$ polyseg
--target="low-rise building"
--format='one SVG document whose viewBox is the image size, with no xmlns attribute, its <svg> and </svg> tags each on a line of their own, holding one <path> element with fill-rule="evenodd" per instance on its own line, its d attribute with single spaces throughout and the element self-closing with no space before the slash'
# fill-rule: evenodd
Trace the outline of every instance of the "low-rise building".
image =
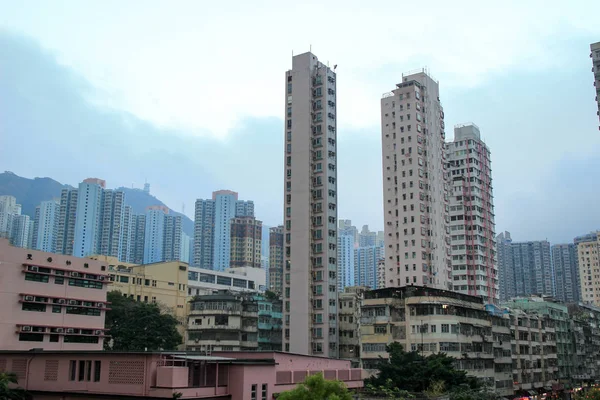
<svg viewBox="0 0 600 400">
<path fill-rule="evenodd" d="M 554 385 L 558 385 L 558 369 L 555 326 L 553 321 L 546 316 L 533 312 L 529 312 L 518 309 L 510 309 L 511 325 L 511 340 L 513 363 L 513 387 L 516 394 L 530 396 L 537 395 L 541 392 L 551 392 Z"/>
<path fill-rule="evenodd" d="M 11 371 L 16 373 L 20 386 L 29 392 L 35 400 L 72 400 L 84 398 L 88 400 L 113 399 L 212 399 L 263 400 L 275 398 L 278 393 L 292 389 L 309 375 L 321 372 L 327 380 L 337 379 L 343 381 L 348 388 L 355 389 L 363 386 L 361 369 L 352 369 L 349 361 L 277 352 L 249 352 L 223 353 L 211 356 L 198 353 L 170 352 L 144 352 L 140 353 L 56 351 L 27 352 L 23 351 L 0 351 L 0 372 Z"/>
<path fill-rule="evenodd" d="M 345 287 L 344 292 L 338 295 L 339 311 L 338 317 L 339 321 L 339 358 L 351 360 L 355 366 L 360 365 L 360 349 L 361 345 L 360 330 L 361 305 L 364 292 L 370 288 L 359 286 Z"/>
<path fill-rule="evenodd" d="M 123 295 L 138 301 L 158 304 L 164 307 L 176 317 L 180 323 L 182 334 L 187 321 L 188 268 L 188 264 L 178 261 L 169 261 L 150 264 L 136 265 L 119 263 L 115 264 L 109 264 L 108 271 L 110 283 L 109 290 L 120 291 Z"/>
<path fill-rule="evenodd" d="M 51 350 L 100 350 L 107 335 L 104 325 L 106 311 L 110 307 L 106 304 L 107 284 L 106 266 L 98 261 L 14 247 L 10 245 L 7 239 L 0 239 L 0 343 L 3 350 L 29 350 L 33 348 L 41 348 Z"/>
<path fill-rule="evenodd" d="M 580 303 L 569 305 L 569 311 L 572 336 L 573 349 L 571 353 L 573 359 L 572 363 L 573 367 L 571 374 L 571 385 L 574 387 L 584 384 L 590 384 L 600 380 L 600 308 L 593 306 Z"/>
<path fill-rule="evenodd" d="M 258 294 L 253 297 L 258 303 L 258 351 L 282 351 L 282 300 L 279 298 L 268 298 L 262 294 Z"/>
<path fill-rule="evenodd" d="M 190 309 L 188 319 L 186 348 L 190 351 L 203 351 L 209 353 L 216 351 L 233 351 L 258 350 L 258 302 L 253 295 L 224 291 L 213 294 L 195 296 L 190 302 Z"/>
<path fill-rule="evenodd" d="M 364 369 L 373 369 L 381 358 L 389 358 L 385 347 L 392 342 L 401 343 L 406 351 L 417 351 L 426 356 L 433 353 L 443 352 L 457 359 L 457 367 L 465 371 L 470 375 L 479 377 L 491 385 L 495 382 L 495 373 L 491 319 L 483 303 L 482 298 L 439 289 L 415 286 L 406 286 L 395 288 L 386 288 L 365 292 L 362 307 L 362 316 L 360 321 L 362 345 L 361 357 Z"/>
<path fill-rule="evenodd" d="M 210 294 L 217 291 L 227 290 L 235 292 L 262 292 L 266 290 L 266 271 L 260 268 L 244 267 L 229 268 L 223 271 L 212 270 L 194 267 L 190 267 L 188 281 L 189 286 L 187 291 L 189 296 Z"/>
<path fill-rule="evenodd" d="M 513 395 L 514 391 L 513 387 L 511 333 L 510 317 L 508 310 L 500 308 L 493 304 L 487 304 L 486 309 L 489 313 L 492 326 L 492 339 L 494 358 L 494 383 L 493 390 L 500 396 L 509 397 Z"/>
</svg>

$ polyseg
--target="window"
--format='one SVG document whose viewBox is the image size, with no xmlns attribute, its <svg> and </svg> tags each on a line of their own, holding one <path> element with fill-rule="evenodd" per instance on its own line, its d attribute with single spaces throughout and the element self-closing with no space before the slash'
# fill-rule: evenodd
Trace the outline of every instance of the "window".
<svg viewBox="0 0 600 400">
<path fill-rule="evenodd" d="M 27 272 L 25 275 L 25 280 L 30 281 L 45 283 L 48 283 L 49 279 L 49 276 L 47 275 L 43 275 L 35 274 Z"/>
<path fill-rule="evenodd" d="M 26 341 L 39 342 L 43 342 L 43 336 L 45 336 L 41 333 L 20 333 L 19 336 L 19 341 Z"/>
<path fill-rule="evenodd" d="M 262 396 L 261 400 L 267 400 L 267 391 L 268 385 L 266 384 L 262 384 Z"/>
<path fill-rule="evenodd" d="M 100 381 L 101 373 L 101 361 L 97 360 L 95 361 L 94 362 L 94 382 L 98 382 Z"/>
<path fill-rule="evenodd" d="M 251 400 L 257 400 L 257 386 L 256 384 L 252 384 L 251 389 Z"/>
<path fill-rule="evenodd" d="M 69 365 L 69 380 L 71 381 L 75 381 L 76 377 L 77 361 L 75 360 L 70 360 Z"/>
<path fill-rule="evenodd" d="M 377 334 L 383 334 L 387 333 L 387 326 L 385 325 L 375 325 L 374 329 L 374 333 Z"/>
<path fill-rule="evenodd" d="M 85 360 L 80 360 L 79 362 L 78 381 L 84 381 L 85 375 L 85 364 L 86 364 Z"/>
<path fill-rule="evenodd" d="M 444 333 L 449 333 L 449 324 L 441 324 L 441 332 Z"/>
<path fill-rule="evenodd" d="M 22 306 L 22 310 L 26 311 L 30 311 L 45 312 L 46 310 L 46 306 L 45 304 L 27 303 L 23 303 Z"/>
<path fill-rule="evenodd" d="M 98 337 L 96 336 L 87 336 L 71 335 L 67 335 L 63 338 L 64 343 L 87 343 L 94 344 L 98 343 Z"/>
</svg>

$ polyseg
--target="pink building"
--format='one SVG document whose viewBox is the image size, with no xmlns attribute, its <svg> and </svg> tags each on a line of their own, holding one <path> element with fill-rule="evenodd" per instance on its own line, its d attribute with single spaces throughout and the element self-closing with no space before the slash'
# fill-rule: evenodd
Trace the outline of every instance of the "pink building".
<svg viewBox="0 0 600 400">
<path fill-rule="evenodd" d="M 0 372 L 13 371 L 19 376 L 19 385 L 31 393 L 34 400 L 109 399 L 128 399 L 143 398 L 172 399 L 174 394 L 181 393 L 183 399 L 271 400 L 276 394 L 293 388 L 308 375 L 320 372 L 328 379 L 340 379 L 350 388 L 363 387 L 362 370 L 350 368 L 350 361 L 338 360 L 279 352 L 235 352 L 209 356 L 180 352 L 157 353 L 82 352 L 60 351 L 18 352 L 0 351 Z"/>
<path fill-rule="evenodd" d="M 20 248 L 12 247 L 6 239 L 0 239 L 0 321 L 0 347 L 4 350 L 29 350 L 33 348 L 42 348 L 46 350 L 101 350 L 106 333 L 104 323 L 106 310 L 107 280 L 103 263 L 99 261 Z"/>
</svg>

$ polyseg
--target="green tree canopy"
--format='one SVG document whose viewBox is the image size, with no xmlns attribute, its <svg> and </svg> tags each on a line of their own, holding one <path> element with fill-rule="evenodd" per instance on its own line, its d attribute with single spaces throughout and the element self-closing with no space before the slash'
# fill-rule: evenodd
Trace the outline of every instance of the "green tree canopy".
<svg viewBox="0 0 600 400">
<path fill-rule="evenodd" d="M 322 374 L 320 373 L 314 375 L 308 376 L 303 383 L 299 384 L 295 389 L 281 393 L 277 398 L 279 400 L 352 400 L 352 397 L 347 388 L 341 381 L 333 381 L 325 380 Z"/>
<path fill-rule="evenodd" d="M 16 374 L 11 372 L 4 372 L 0 374 L 0 400 L 27 400 L 31 398 L 31 396 L 28 392 L 23 389 L 19 387 L 14 387 L 10 388 L 9 385 L 14 385 L 18 384 L 18 379 Z"/>
<path fill-rule="evenodd" d="M 466 371 L 457 370 L 454 366 L 455 359 L 443 353 L 433 354 L 426 357 L 415 351 L 405 352 L 401 344 L 394 342 L 388 346 L 389 360 L 381 360 L 378 366 L 379 372 L 375 377 L 367 378 L 366 383 L 376 387 L 384 387 L 412 392 L 425 392 L 431 389 L 432 382 L 448 391 L 452 391 L 459 387 L 466 387 L 472 390 L 477 390 L 481 387 L 478 379 L 467 375 Z"/>
<path fill-rule="evenodd" d="M 158 305 L 140 302 L 124 297 L 120 291 L 112 291 L 108 293 L 107 299 L 111 304 L 106 316 L 106 326 L 113 340 L 105 340 L 105 349 L 123 351 L 137 351 L 176 350 L 178 345 L 182 343 L 182 337 L 177 330 L 178 321 L 175 317 L 169 314 L 162 313 Z"/>
</svg>

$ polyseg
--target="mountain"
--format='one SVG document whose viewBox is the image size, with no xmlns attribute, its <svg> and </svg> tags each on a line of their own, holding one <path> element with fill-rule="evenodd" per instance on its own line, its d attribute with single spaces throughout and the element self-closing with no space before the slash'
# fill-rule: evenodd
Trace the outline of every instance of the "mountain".
<svg viewBox="0 0 600 400">
<path fill-rule="evenodd" d="M 69 185 L 62 184 L 48 177 L 28 179 L 17 175 L 11 172 L 7 171 L 0 174 L 0 195 L 11 195 L 15 197 L 18 203 L 22 205 L 22 213 L 28 215 L 33 218 L 35 214 L 35 208 L 43 201 L 50 200 L 54 198 L 59 199 L 62 189 L 67 188 L 74 188 Z M 146 207 L 153 205 L 165 205 L 162 201 L 140 189 L 122 187 L 117 189 L 125 192 L 126 204 L 132 207 L 134 214 L 144 214 Z M 188 236 L 193 237 L 193 221 L 188 217 L 171 209 L 170 214 L 183 216 L 182 220 L 183 230 Z"/>
</svg>

